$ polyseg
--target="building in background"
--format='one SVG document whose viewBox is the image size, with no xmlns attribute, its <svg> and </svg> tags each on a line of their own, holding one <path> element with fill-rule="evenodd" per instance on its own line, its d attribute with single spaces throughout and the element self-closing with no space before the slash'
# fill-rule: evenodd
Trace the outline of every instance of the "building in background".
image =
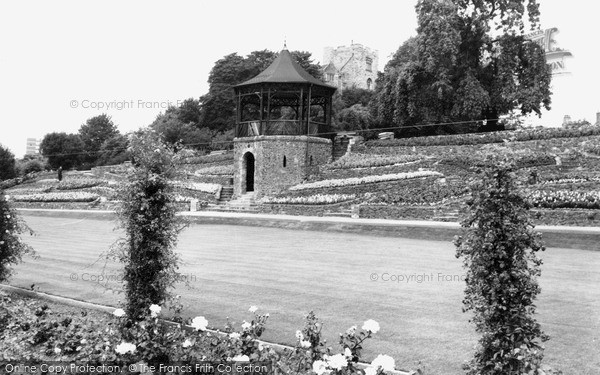
<svg viewBox="0 0 600 375">
<path fill-rule="evenodd" d="M 335 87 L 342 91 L 347 88 L 358 88 L 372 90 L 375 88 L 375 84 L 378 72 L 378 51 L 369 48 L 357 43 L 351 43 L 351 46 L 327 47 L 324 48 L 323 62 L 323 78 L 326 83 Z"/>
<path fill-rule="evenodd" d="M 25 155 L 39 155 L 40 151 L 40 149 L 41 139 L 31 138 L 27 138 L 26 149 Z"/>
</svg>

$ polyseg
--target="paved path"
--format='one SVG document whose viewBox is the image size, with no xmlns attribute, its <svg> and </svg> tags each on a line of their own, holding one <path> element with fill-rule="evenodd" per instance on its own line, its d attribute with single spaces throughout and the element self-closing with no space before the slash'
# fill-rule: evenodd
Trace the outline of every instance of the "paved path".
<svg viewBox="0 0 600 375">
<path fill-rule="evenodd" d="M 460 308 L 464 283 L 459 279 L 463 272 L 451 242 L 375 236 L 360 234 L 294 230 L 261 226 L 234 226 L 213 224 L 193 224 L 181 234 L 178 249 L 182 259 L 181 271 L 189 283 L 189 288 L 182 286 L 177 290 L 186 305 L 186 315 L 205 315 L 213 328 L 222 326 L 227 316 L 238 324 L 251 318 L 247 310 L 251 304 L 270 314 L 265 340 L 292 344 L 295 330 L 302 328 L 304 316 L 312 309 L 325 323 L 324 333 L 332 347 L 337 347 L 337 334 L 368 319 L 378 320 L 382 328 L 375 338 L 365 344 L 367 358 L 381 353 L 393 355 L 401 368 L 414 368 L 417 361 L 422 360 L 431 374 L 459 374 L 462 361 L 467 359 L 476 338 Z M 27 288 L 32 285 L 42 291 L 97 303 L 117 306 L 120 295 L 109 292 L 99 281 L 100 277 L 118 279 L 119 265 L 111 262 L 105 263 L 101 256 L 119 236 L 109 212 L 97 214 L 66 212 L 63 217 L 35 216 L 29 211 L 21 210 L 22 215 L 38 236 L 26 238 L 42 256 L 35 261 L 29 259 L 17 268 L 18 273 L 10 284 Z M 600 253 L 579 249 L 549 248 L 542 256 L 545 262 L 541 282 L 543 291 L 538 303 L 540 321 L 553 340 L 546 345 L 548 363 L 575 370 L 579 374 L 598 374 L 597 354 L 600 350 L 600 289 Z M 120 285 L 113 279 L 107 286 L 116 289 Z M 257 216 L 247 217 L 238 213 L 237 218 L 249 220 Z M 356 219 L 336 219 L 336 224 Z M 311 220 L 294 216 L 294 220 Z"/>
</svg>

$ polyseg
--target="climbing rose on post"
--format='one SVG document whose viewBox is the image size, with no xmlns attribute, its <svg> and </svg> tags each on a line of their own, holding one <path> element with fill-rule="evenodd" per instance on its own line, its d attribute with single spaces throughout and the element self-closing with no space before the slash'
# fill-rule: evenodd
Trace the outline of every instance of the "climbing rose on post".
<svg viewBox="0 0 600 375">
<path fill-rule="evenodd" d="M 466 273 L 466 285 L 464 302 L 464 311 L 474 312 L 471 320 L 475 325 L 476 331 L 482 335 L 474 357 L 464 368 L 469 375 L 482 374 L 490 375 L 538 373 L 543 355 L 542 342 L 547 340 L 534 316 L 536 307 L 534 302 L 540 290 L 537 280 L 542 262 L 535 253 L 544 250 L 539 233 L 535 233 L 528 211 L 529 205 L 518 193 L 515 186 L 514 166 L 509 163 L 495 161 L 485 168 L 482 180 L 471 185 L 472 199 L 468 202 L 470 213 L 462 223 L 465 233 L 454 240 L 457 247 L 456 257 L 462 258 Z"/>
</svg>

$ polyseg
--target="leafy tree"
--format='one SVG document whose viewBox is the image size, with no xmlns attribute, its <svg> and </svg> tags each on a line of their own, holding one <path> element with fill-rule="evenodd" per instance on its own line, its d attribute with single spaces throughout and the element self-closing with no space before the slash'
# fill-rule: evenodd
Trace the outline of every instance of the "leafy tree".
<svg viewBox="0 0 600 375">
<path fill-rule="evenodd" d="M 45 135 L 40 145 L 40 151 L 44 157 L 48 158 L 48 164 L 51 168 L 56 169 L 62 166 L 64 170 L 79 166 L 85 145 L 77 134 L 69 134 L 62 132 L 54 132 Z"/>
<path fill-rule="evenodd" d="M 233 90 L 234 86 L 256 76 L 270 65 L 278 55 L 274 52 L 266 50 L 252 52 L 245 58 L 234 53 L 226 56 L 216 62 L 209 75 L 209 92 L 200 98 L 202 111 L 201 116 L 201 127 L 209 129 L 214 132 L 225 132 L 233 128 L 235 123 L 235 100 Z M 321 78 L 321 68 L 311 60 L 311 54 L 303 51 L 290 51 L 297 63 L 311 74 L 317 78 Z"/>
<path fill-rule="evenodd" d="M 23 232 L 28 231 L 32 233 L 23 221 L 18 218 L 16 210 L 12 209 L 7 201 L 3 190 L 0 187 L 0 283 L 7 281 L 10 277 L 12 273 L 11 266 L 20 263 L 24 255 L 30 255 L 35 257 L 35 253 L 30 246 L 22 242 L 20 236 Z"/>
<path fill-rule="evenodd" d="M 15 169 L 16 161 L 14 155 L 9 149 L 4 147 L 0 144 L 0 181 L 13 178 L 16 176 L 16 167 Z"/>
<path fill-rule="evenodd" d="M 30 160 L 26 162 L 25 162 L 20 169 L 20 174 L 22 175 L 26 175 L 30 173 L 43 171 L 44 167 L 41 161 L 37 160 Z"/>
<path fill-rule="evenodd" d="M 165 114 L 174 114 L 178 120 L 185 124 L 190 124 L 196 127 L 200 127 L 201 113 L 201 108 L 199 99 L 187 98 L 189 99 L 184 100 L 181 105 L 177 107 L 173 106 L 169 107 L 165 112 Z"/>
<path fill-rule="evenodd" d="M 212 136 L 210 131 L 206 128 L 198 129 L 192 122 L 188 123 L 182 122 L 174 111 L 167 111 L 167 113 L 158 115 L 155 121 L 149 127 L 154 130 L 162 136 L 162 140 L 173 147 L 176 151 L 183 146 L 188 145 L 193 148 L 203 148 L 210 144 Z"/>
<path fill-rule="evenodd" d="M 130 159 L 130 155 L 127 149 L 129 144 L 127 136 L 123 135 L 119 133 L 104 141 L 98 152 L 98 157 L 95 164 L 99 166 L 104 165 L 113 165 L 120 164 Z"/>
<path fill-rule="evenodd" d="M 338 128 L 349 131 L 352 130 L 366 130 L 371 126 L 372 122 L 372 117 L 368 107 L 364 106 L 361 104 L 356 104 L 348 108 L 341 110 L 338 114 Z"/>
<path fill-rule="evenodd" d="M 91 163 L 95 163 L 99 156 L 98 152 L 105 141 L 120 133 L 119 132 L 116 126 L 112 121 L 111 117 L 105 114 L 100 115 L 88 119 L 85 124 L 82 124 L 79 130 L 79 136 L 84 145 L 86 153 L 85 157 L 83 158 L 85 162 Z"/>
<path fill-rule="evenodd" d="M 169 291 L 179 278 L 177 271 L 179 259 L 174 251 L 179 231 L 183 228 L 175 213 L 173 188 L 169 181 L 173 176 L 175 169 L 174 165 L 175 155 L 160 139 L 159 134 L 151 130 L 136 133 L 131 137 L 130 144 L 135 166 L 128 176 L 127 182 L 119 192 L 122 204 L 118 211 L 120 226 L 124 229 L 126 238 L 118 242 L 112 251 L 124 265 L 125 292 L 127 299 L 126 311 L 130 319 L 139 320 L 148 314 L 148 307 L 152 304 L 163 305 L 169 297 Z"/>
<path fill-rule="evenodd" d="M 420 0 L 417 5 L 418 23 L 417 36 L 403 44 L 390 62 L 386 65 L 383 82 L 378 90 L 378 100 L 374 102 L 379 122 L 386 125 L 409 126 L 420 124 L 476 121 L 483 126 L 481 130 L 495 130 L 498 126 L 497 118 L 516 110 L 523 114 L 535 113 L 540 115 L 542 108 L 550 109 L 550 68 L 546 65 L 544 52 L 540 46 L 524 37 L 526 16 L 532 28 L 538 27 L 539 7 L 536 0 L 504 0 L 486 2 L 480 1 Z"/>
<path fill-rule="evenodd" d="M 473 360 L 466 366 L 467 374 L 503 375 L 508 374 L 537 374 L 543 355 L 542 341 L 547 340 L 534 317 L 535 307 L 534 302 L 540 290 L 537 280 L 542 262 L 535 253 L 544 250 L 538 233 L 534 232 L 532 223 L 528 213 L 529 205 L 517 191 L 515 185 L 514 166 L 506 161 L 494 161 L 485 169 L 483 179 L 473 185 L 468 217 L 462 223 L 465 233 L 454 240 L 457 247 L 456 257 L 462 258 L 467 272 L 464 305 L 464 310 L 473 312 L 472 321 L 477 332 L 482 335 Z"/>
</svg>

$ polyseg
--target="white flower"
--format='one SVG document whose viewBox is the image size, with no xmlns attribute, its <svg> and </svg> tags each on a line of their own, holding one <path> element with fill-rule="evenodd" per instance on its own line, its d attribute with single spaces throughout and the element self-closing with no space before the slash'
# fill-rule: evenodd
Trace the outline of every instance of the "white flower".
<svg viewBox="0 0 600 375">
<path fill-rule="evenodd" d="M 113 315 L 117 317 L 121 317 L 125 315 L 126 314 L 124 310 L 119 308 L 120 309 L 116 309 L 113 313 Z"/>
<path fill-rule="evenodd" d="M 322 375 L 328 372 L 326 362 L 325 362 L 321 360 L 318 360 L 314 362 L 312 367 L 314 372 L 318 375 Z"/>
<path fill-rule="evenodd" d="M 261 351 L 264 349 L 264 348 L 261 342 L 259 342 L 258 345 L 258 350 Z"/>
<path fill-rule="evenodd" d="M 301 347 L 305 348 L 309 348 L 311 347 L 311 343 L 309 341 L 301 340 L 300 343 Z"/>
<path fill-rule="evenodd" d="M 251 306 L 249 309 L 249 312 L 253 313 L 257 311 L 259 309 L 255 306 Z"/>
<path fill-rule="evenodd" d="M 87 343 L 87 339 L 83 339 L 79 342 L 82 344 L 86 344 Z"/>
<path fill-rule="evenodd" d="M 159 305 L 153 304 L 149 307 L 149 308 L 151 312 L 151 317 L 155 318 L 155 316 L 156 318 L 161 311 L 161 307 Z"/>
<path fill-rule="evenodd" d="M 357 326 L 355 325 L 351 327 L 345 332 L 351 335 L 354 335 L 357 329 Z"/>
<path fill-rule="evenodd" d="M 371 319 L 365 321 L 362 327 L 363 330 L 368 331 L 373 333 L 377 333 L 380 329 L 379 323 Z"/>
<path fill-rule="evenodd" d="M 60 354 L 61 353 L 61 349 L 57 347 L 56 348 L 55 346 L 54 351 L 56 354 Z"/>
<path fill-rule="evenodd" d="M 387 355 L 384 355 L 380 354 L 372 361 L 371 366 L 376 369 L 380 367 L 385 371 L 393 371 L 395 368 L 395 360 L 391 357 Z"/>
<path fill-rule="evenodd" d="M 245 362 L 249 361 L 249 357 L 246 355 L 237 355 L 232 358 L 232 361 L 236 361 Z"/>
<path fill-rule="evenodd" d="M 188 339 L 186 339 L 182 345 L 185 348 L 192 346 L 192 342 Z"/>
<path fill-rule="evenodd" d="M 129 352 L 132 353 L 134 353 L 136 349 L 136 345 L 131 343 L 124 342 L 116 346 L 115 351 L 119 354 L 125 354 Z"/>
<path fill-rule="evenodd" d="M 304 336 L 300 330 L 297 330 L 296 333 L 296 338 L 301 341 L 304 340 Z"/>
<path fill-rule="evenodd" d="M 245 321 L 243 321 L 242 325 L 241 325 L 243 330 L 248 330 L 251 328 L 252 324 Z"/>
<path fill-rule="evenodd" d="M 203 317 L 199 316 L 201 317 L 195 317 L 192 321 L 191 326 L 196 329 L 196 331 L 200 330 L 202 331 L 206 330 L 207 324 L 208 326 L 208 321 Z"/>
<path fill-rule="evenodd" d="M 234 339 L 238 339 L 242 336 L 240 334 L 236 332 L 233 332 L 229 334 L 229 337 Z"/>
<path fill-rule="evenodd" d="M 364 369 L 365 375 L 376 375 L 378 370 L 377 368 L 373 367 L 368 367 Z"/>
<path fill-rule="evenodd" d="M 347 366 L 347 361 L 346 357 L 342 354 L 335 354 L 337 355 L 329 356 L 327 359 L 328 366 L 333 369 L 337 370 L 341 370 L 342 368 Z"/>
<path fill-rule="evenodd" d="M 347 346 L 344 351 L 344 355 L 347 357 L 351 357 L 353 356 L 351 351 Z"/>
</svg>

